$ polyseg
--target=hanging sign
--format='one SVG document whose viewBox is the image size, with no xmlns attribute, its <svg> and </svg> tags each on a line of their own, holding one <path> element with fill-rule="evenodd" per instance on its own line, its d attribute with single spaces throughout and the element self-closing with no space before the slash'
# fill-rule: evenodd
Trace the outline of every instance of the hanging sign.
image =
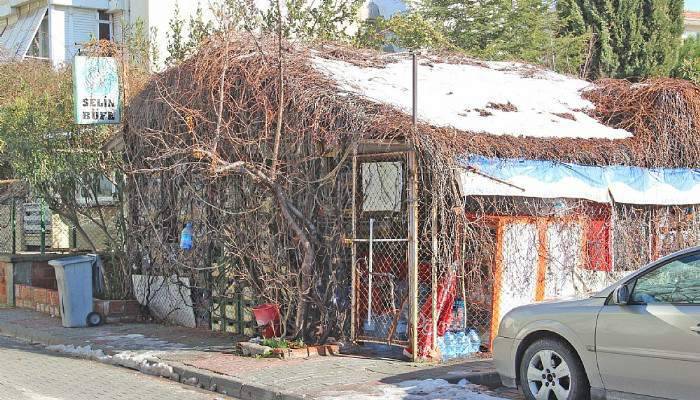
<svg viewBox="0 0 700 400">
<path fill-rule="evenodd" d="M 74 100 L 75 119 L 77 124 L 116 124 L 121 123 L 119 78 L 116 59 L 109 57 L 97 57 L 75 56 L 73 66 Z"/>
</svg>

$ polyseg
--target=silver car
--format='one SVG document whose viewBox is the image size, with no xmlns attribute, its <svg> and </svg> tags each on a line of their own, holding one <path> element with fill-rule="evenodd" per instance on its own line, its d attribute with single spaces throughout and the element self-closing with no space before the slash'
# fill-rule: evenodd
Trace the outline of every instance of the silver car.
<svg viewBox="0 0 700 400">
<path fill-rule="evenodd" d="M 588 299 L 528 305 L 514 309 L 503 317 L 494 344 L 494 360 L 504 385 L 512 387 L 520 386 L 526 399 L 550 400 L 607 399 L 673 399 L 700 400 L 700 247 L 694 247 L 670 255 L 648 265 Z"/>
</svg>

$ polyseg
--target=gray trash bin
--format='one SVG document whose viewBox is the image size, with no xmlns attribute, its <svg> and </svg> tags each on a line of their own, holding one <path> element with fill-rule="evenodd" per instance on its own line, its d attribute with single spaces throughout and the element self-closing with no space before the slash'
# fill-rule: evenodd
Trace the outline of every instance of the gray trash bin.
<svg viewBox="0 0 700 400">
<path fill-rule="evenodd" d="M 95 258 L 91 256 L 75 256 L 48 261 L 54 267 L 59 293 L 59 300 L 61 309 L 62 323 L 63 327 L 84 327 L 88 326 L 87 318 L 93 311 L 92 266 Z"/>
</svg>

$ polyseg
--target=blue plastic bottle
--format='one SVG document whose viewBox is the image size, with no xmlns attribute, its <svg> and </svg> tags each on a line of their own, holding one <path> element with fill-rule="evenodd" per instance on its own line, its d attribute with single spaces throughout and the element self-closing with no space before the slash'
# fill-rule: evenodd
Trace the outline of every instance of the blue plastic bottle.
<svg viewBox="0 0 700 400">
<path fill-rule="evenodd" d="M 471 349 L 473 353 L 477 352 L 480 350 L 481 340 L 478 333 L 472 327 L 467 333 L 467 338 L 468 336 L 470 343 L 471 341 Z"/>
<path fill-rule="evenodd" d="M 181 233 L 180 242 L 180 248 L 184 250 L 191 250 L 193 246 L 193 235 L 192 222 L 187 222 Z"/>
</svg>

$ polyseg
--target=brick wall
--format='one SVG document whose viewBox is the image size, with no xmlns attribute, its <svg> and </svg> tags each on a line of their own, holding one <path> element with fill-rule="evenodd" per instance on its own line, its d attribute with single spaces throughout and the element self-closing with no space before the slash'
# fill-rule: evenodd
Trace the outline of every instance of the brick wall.
<svg viewBox="0 0 700 400">
<path fill-rule="evenodd" d="M 104 300 L 94 299 L 94 311 L 99 312 L 104 318 L 104 322 L 109 323 L 119 323 L 134 322 L 143 320 L 140 304 L 135 300 Z"/>
<path fill-rule="evenodd" d="M 60 316 L 60 307 L 58 291 L 57 290 L 17 284 L 15 286 L 15 299 L 16 307 L 30 309 L 56 316 Z"/>
</svg>

